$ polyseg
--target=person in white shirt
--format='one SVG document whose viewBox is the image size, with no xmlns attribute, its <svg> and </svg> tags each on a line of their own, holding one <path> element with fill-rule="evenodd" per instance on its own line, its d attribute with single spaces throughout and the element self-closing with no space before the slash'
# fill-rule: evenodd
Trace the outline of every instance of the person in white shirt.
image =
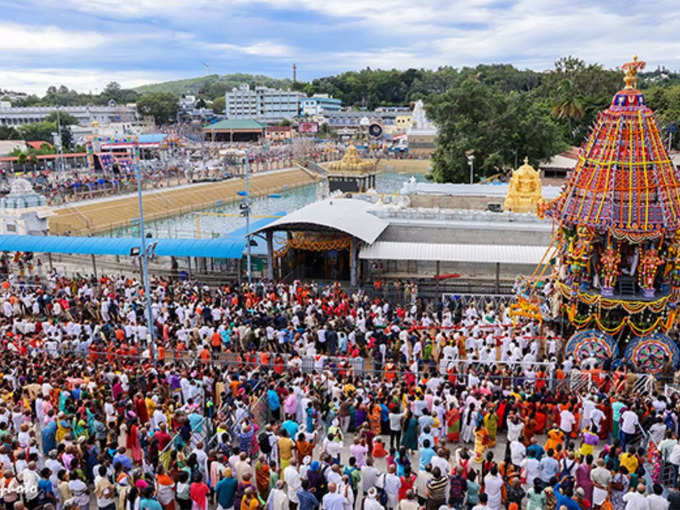
<svg viewBox="0 0 680 510">
<path fill-rule="evenodd" d="M 398 495 L 401 484 L 400 478 L 395 474 L 396 470 L 396 466 L 392 463 L 388 468 L 388 472 L 385 476 L 384 481 L 384 489 L 388 499 L 387 502 L 386 507 L 391 510 L 395 509 L 399 502 Z"/>
<path fill-rule="evenodd" d="M 622 499 L 626 503 L 625 510 L 649 510 L 649 503 L 645 495 L 645 488 L 644 484 L 639 484 L 637 487 L 637 491 L 632 491 L 625 494 Z"/>
<path fill-rule="evenodd" d="M 267 502 L 267 506 L 268 510 L 288 510 L 289 506 L 289 498 L 283 488 L 285 484 L 282 480 L 278 480 L 274 488 L 270 493 Z M 286 469 L 288 469 L 289 465 Z"/>
<path fill-rule="evenodd" d="M 539 461 L 535 458 L 535 454 L 531 452 L 530 456 L 526 458 L 522 461 L 520 465 L 521 469 L 526 472 L 526 483 L 528 487 L 533 487 L 535 478 L 539 477 L 540 473 L 539 465 Z"/>
<path fill-rule="evenodd" d="M 348 502 L 347 498 L 342 494 L 337 493 L 337 486 L 333 483 L 328 483 L 328 493 L 324 496 L 322 500 L 321 505 L 322 510 L 344 510 L 344 506 L 349 503 Z"/>
<path fill-rule="evenodd" d="M 520 466 L 522 463 L 526 455 L 526 448 L 523 443 L 516 439 L 510 443 L 510 448 L 511 462 L 516 466 Z"/>
<path fill-rule="evenodd" d="M 510 443 L 517 440 L 521 437 L 521 433 L 524 427 L 524 424 L 521 420 L 519 416 L 513 413 L 508 417 L 507 424 L 508 431 L 507 432 L 507 439 Z"/>
<path fill-rule="evenodd" d="M 295 458 L 291 458 L 290 463 L 283 471 L 283 478 L 286 483 L 289 502 L 297 505 L 299 501 L 297 494 L 298 491 L 301 487 L 301 479 L 297 467 Z"/>
<path fill-rule="evenodd" d="M 364 510 L 384 510 L 384 508 L 377 500 L 377 490 L 374 488 L 372 488 L 368 491 L 367 496 L 364 500 L 363 505 Z"/>
<path fill-rule="evenodd" d="M 563 409 L 560 414 L 560 429 L 564 432 L 566 436 L 569 436 L 572 431 L 573 427 L 576 423 L 575 418 L 572 412 L 567 409 Z"/>
<path fill-rule="evenodd" d="M 628 409 L 621 414 L 621 421 L 622 443 L 621 447 L 625 451 L 627 443 L 631 441 L 636 432 L 637 427 L 640 427 L 638 415 L 632 410 L 628 406 Z"/>
<path fill-rule="evenodd" d="M 670 502 L 663 496 L 663 488 L 659 483 L 655 483 L 652 488 L 653 493 L 646 496 L 649 506 L 649 510 L 668 510 Z"/>
<path fill-rule="evenodd" d="M 498 468 L 494 464 L 484 478 L 485 493 L 488 495 L 488 506 L 493 510 L 501 510 L 502 506 L 502 493 L 503 479 L 498 473 Z"/>
</svg>

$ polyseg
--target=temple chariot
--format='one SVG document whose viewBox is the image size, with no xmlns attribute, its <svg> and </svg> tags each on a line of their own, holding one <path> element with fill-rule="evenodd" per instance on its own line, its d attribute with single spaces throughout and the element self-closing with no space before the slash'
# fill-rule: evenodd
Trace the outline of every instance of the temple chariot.
<svg viewBox="0 0 680 510">
<path fill-rule="evenodd" d="M 587 140 L 581 149 L 577 165 L 570 174 L 558 198 L 544 206 L 543 210 L 554 222 L 553 243 L 545 260 L 553 272 L 541 294 L 545 301 L 543 311 L 552 319 L 563 320 L 569 340 L 565 347 L 565 355 L 574 355 L 580 361 L 587 358 L 625 360 L 638 371 L 657 372 L 677 365 L 680 355 L 675 340 L 674 326 L 680 290 L 680 171 L 674 167 L 663 144 L 653 111 L 646 106 L 644 96 L 636 87 L 637 73 L 645 64 L 636 58 L 623 66 L 625 87 L 615 94 L 609 108 L 599 114 Z"/>
</svg>

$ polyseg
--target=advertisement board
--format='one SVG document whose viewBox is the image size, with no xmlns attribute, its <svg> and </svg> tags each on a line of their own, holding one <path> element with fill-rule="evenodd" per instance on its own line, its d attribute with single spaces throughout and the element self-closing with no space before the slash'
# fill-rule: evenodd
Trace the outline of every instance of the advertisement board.
<svg viewBox="0 0 680 510">
<path fill-rule="evenodd" d="M 316 122 L 300 122 L 298 125 L 298 132 L 301 133 L 309 133 L 314 134 L 318 133 L 318 123 Z"/>
</svg>

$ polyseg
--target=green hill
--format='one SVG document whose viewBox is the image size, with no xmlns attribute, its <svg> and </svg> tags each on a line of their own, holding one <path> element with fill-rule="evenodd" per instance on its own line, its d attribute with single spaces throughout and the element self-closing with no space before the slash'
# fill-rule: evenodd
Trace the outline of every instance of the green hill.
<svg viewBox="0 0 680 510">
<path fill-rule="evenodd" d="M 265 86 L 275 88 L 290 88 L 293 82 L 288 79 L 277 79 L 262 75 L 236 73 L 221 76 L 216 74 L 193 78 L 156 83 L 141 86 L 133 89 L 141 93 L 156 92 L 167 92 L 179 96 L 184 95 L 197 95 L 209 100 L 218 97 L 230 90 L 243 84 L 248 84 L 252 87 L 259 86 Z"/>
</svg>

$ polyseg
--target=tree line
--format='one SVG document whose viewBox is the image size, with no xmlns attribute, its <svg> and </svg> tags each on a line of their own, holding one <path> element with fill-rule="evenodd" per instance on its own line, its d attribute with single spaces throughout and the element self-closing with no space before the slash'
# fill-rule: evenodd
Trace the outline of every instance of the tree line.
<svg viewBox="0 0 680 510">
<path fill-rule="evenodd" d="M 507 170 L 526 157 L 535 165 L 572 146 L 580 146 L 585 140 L 598 112 L 608 107 L 615 92 L 623 87 L 623 72 L 618 69 L 607 69 L 598 64 L 587 64 L 579 58 L 565 57 L 556 61 L 552 69 L 542 72 L 518 69 L 509 64 L 483 65 L 458 69 L 446 66 L 436 70 L 410 69 L 405 71 L 365 69 L 313 80 L 303 88 L 307 94 L 326 93 L 343 100 L 343 104 L 371 109 L 381 106 L 407 105 L 419 99 L 425 100 L 427 114 L 440 129 L 433 161 L 432 179 L 441 182 L 466 182 L 469 178 L 469 156 L 474 156 L 476 180 Z M 645 94 L 647 104 L 656 111 L 660 126 L 665 134 L 675 130 L 680 117 L 680 74 L 661 68 L 640 75 L 639 86 Z M 673 148 L 680 147 L 680 134 L 673 139 Z"/>
<path fill-rule="evenodd" d="M 437 69 L 375 70 L 369 68 L 316 79 L 309 82 L 293 82 L 246 74 L 214 75 L 196 79 L 146 86 L 137 90 L 125 89 L 115 82 L 109 83 L 100 94 L 80 94 L 63 86 L 49 88 L 45 97 L 29 96 L 16 102 L 15 106 L 106 104 L 112 100 L 119 104 L 135 102 L 139 113 L 153 116 L 159 125 L 175 121 L 182 86 L 199 97 L 199 105 L 211 105 L 218 114 L 224 111 L 224 92 L 243 84 L 288 87 L 303 91 L 308 95 L 324 93 L 340 99 L 346 107 L 373 109 L 380 106 L 406 106 L 419 99 L 425 100 L 427 114 L 439 128 L 437 148 L 433 156 L 433 178 L 438 181 L 462 182 L 469 178 L 468 156 L 473 155 L 478 179 L 513 167 L 527 155 L 533 165 L 571 146 L 579 146 L 584 142 L 598 112 L 610 104 L 613 94 L 623 86 L 622 71 L 584 62 L 575 57 L 565 57 L 556 61 L 552 69 L 542 72 L 518 69 L 507 64 L 457 68 L 444 66 Z M 680 74 L 663 68 L 640 74 L 639 87 L 645 93 L 647 104 L 655 110 L 664 136 L 674 133 L 680 116 Z M 47 131 L 47 126 L 32 127 L 35 140 Z M 680 133 L 673 136 L 673 148 L 680 147 Z M 0 131 L 0 138 L 7 134 Z"/>
</svg>

